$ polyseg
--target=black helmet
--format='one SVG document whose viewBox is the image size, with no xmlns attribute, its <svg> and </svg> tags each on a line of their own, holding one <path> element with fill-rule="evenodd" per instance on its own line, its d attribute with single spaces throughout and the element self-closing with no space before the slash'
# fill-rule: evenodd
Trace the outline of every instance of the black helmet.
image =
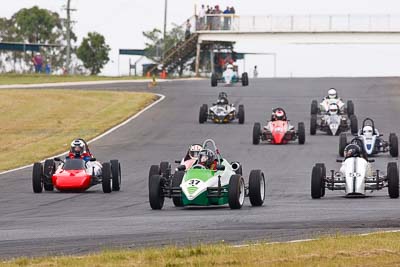
<svg viewBox="0 0 400 267">
<path fill-rule="evenodd" d="M 218 98 L 223 98 L 223 97 L 227 98 L 228 97 L 226 92 L 220 92 L 218 96 Z"/>
<path fill-rule="evenodd" d="M 204 149 L 199 153 L 198 160 L 199 164 L 201 164 L 208 168 L 210 168 L 212 163 L 214 162 L 215 158 L 215 153 L 209 149 Z"/>
<path fill-rule="evenodd" d="M 360 157 L 361 155 L 361 150 L 360 146 L 354 143 L 350 143 L 352 144 L 347 145 L 344 150 L 344 154 L 345 158 L 354 157 Z"/>
</svg>

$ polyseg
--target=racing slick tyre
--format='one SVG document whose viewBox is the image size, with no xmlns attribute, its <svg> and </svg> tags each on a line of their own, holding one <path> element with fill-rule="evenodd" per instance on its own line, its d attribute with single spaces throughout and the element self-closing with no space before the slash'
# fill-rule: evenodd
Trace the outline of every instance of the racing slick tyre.
<svg viewBox="0 0 400 267">
<path fill-rule="evenodd" d="M 164 202 L 164 197 L 162 188 L 162 184 L 161 184 L 163 179 L 162 176 L 158 175 L 153 175 L 155 176 L 150 177 L 149 184 L 149 199 L 150 205 L 153 210 L 157 210 L 162 209 Z"/>
<path fill-rule="evenodd" d="M 310 133 L 311 135 L 315 135 L 316 134 L 317 126 L 317 115 L 313 114 L 312 116 L 311 114 L 310 127 Z"/>
<path fill-rule="evenodd" d="M 388 191 L 390 198 L 398 198 L 399 196 L 399 174 L 397 164 L 394 162 L 389 162 L 387 166 L 387 175 L 388 187 Z"/>
<path fill-rule="evenodd" d="M 43 182 L 45 191 L 53 191 L 54 189 L 54 187 L 52 183 L 52 176 L 54 173 L 56 169 L 55 163 L 53 159 L 47 159 L 44 164 L 43 173 Z"/>
<path fill-rule="evenodd" d="M 390 133 L 389 138 L 390 154 L 393 157 L 398 157 L 398 138 L 396 134 L 394 133 Z"/>
<path fill-rule="evenodd" d="M 213 73 L 212 72 L 211 79 L 211 85 L 212 87 L 216 87 L 218 83 L 216 75 Z"/>
<path fill-rule="evenodd" d="M 345 133 L 341 133 L 339 139 L 339 155 L 342 157 L 344 157 L 344 152 L 345 148 L 347 145 L 347 137 Z"/>
<path fill-rule="evenodd" d="M 318 111 L 318 104 L 317 100 L 312 100 L 311 107 L 311 115 L 317 115 Z"/>
<path fill-rule="evenodd" d="M 153 165 L 150 167 L 148 179 L 149 181 L 149 187 L 150 185 L 150 180 L 153 175 L 159 175 L 161 174 L 160 170 L 160 166 L 158 165 Z"/>
<path fill-rule="evenodd" d="M 258 145 L 260 143 L 261 127 L 260 122 L 259 124 L 258 122 L 254 124 L 253 129 L 253 143 L 254 145 Z"/>
<path fill-rule="evenodd" d="M 354 115 L 354 104 L 352 100 L 348 100 L 347 103 L 347 114 L 350 118 L 351 115 Z"/>
<path fill-rule="evenodd" d="M 206 121 L 204 119 L 206 115 L 205 114 L 206 110 L 205 112 L 204 106 L 204 105 L 200 107 L 199 116 L 199 123 L 202 124 Z"/>
<path fill-rule="evenodd" d="M 248 86 L 249 82 L 248 73 L 246 72 L 245 71 L 242 75 L 242 86 Z"/>
<path fill-rule="evenodd" d="M 180 187 L 180 185 L 185 174 L 185 172 L 183 171 L 176 171 L 173 176 L 172 179 L 172 187 Z M 182 198 L 181 196 L 177 197 L 172 197 L 173 203 L 176 207 L 183 207 L 183 203 Z"/>
<path fill-rule="evenodd" d="M 317 166 L 314 166 L 312 170 L 311 193 L 311 197 L 314 199 L 318 199 L 322 197 L 322 192 L 323 178 L 322 169 L 321 167 L 316 165 Z"/>
<path fill-rule="evenodd" d="M 262 206 L 264 202 L 265 198 L 265 188 L 266 184 L 264 175 L 262 171 L 260 170 L 253 170 L 250 172 L 249 179 L 249 196 L 250 202 L 252 206 Z"/>
<path fill-rule="evenodd" d="M 161 162 L 160 165 L 160 175 L 167 179 L 169 178 L 169 176 L 171 168 L 169 162 Z"/>
<path fill-rule="evenodd" d="M 112 182 L 112 191 L 118 191 L 120 190 L 121 182 L 121 168 L 120 164 L 118 160 L 111 160 L 110 162 L 111 166 Z"/>
<path fill-rule="evenodd" d="M 228 190 L 228 199 L 229 207 L 232 209 L 240 209 L 242 206 L 244 202 L 245 194 L 245 186 L 243 177 L 239 175 L 235 174 L 230 177 L 230 178 Z"/>
<path fill-rule="evenodd" d="M 239 124 L 243 124 L 245 120 L 245 116 L 244 105 L 239 105 L 238 110 L 238 116 Z"/>
<path fill-rule="evenodd" d="M 358 130 L 358 123 L 357 119 L 355 115 L 351 115 L 350 118 L 350 123 L 351 133 L 353 134 L 357 134 Z"/>
<path fill-rule="evenodd" d="M 298 143 L 300 144 L 304 144 L 305 142 L 305 127 L 304 122 L 299 122 L 298 125 Z"/>
<path fill-rule="evenodd" d="M 321 197 L 324 197 L 325 195 L 325 185 L 326 171 L 326 167 L 324 163 L 317 163 L 316 166 L 321 168 L 322 172 L 322 177 L 323 177 L 322 181 L 321 192 Z"/>
<path fill-rule="evenodd" d="M 41 163 L 34 163 L 33 168 L 32 176 L 32 180 L 33 192 L 36 193 L 41 193 L 43 190 L 43 178 L 42 180 L 43 172 L 43 168 Z"/>
<path fill-rule="evenodd" d="M 104 193 L 111 193 L 112 189 L 111 184 L 112 177 L 111 176 L 111 164 L 107 162 L 104 162 L 102 168 L 102 188 Z"/>
</svg>

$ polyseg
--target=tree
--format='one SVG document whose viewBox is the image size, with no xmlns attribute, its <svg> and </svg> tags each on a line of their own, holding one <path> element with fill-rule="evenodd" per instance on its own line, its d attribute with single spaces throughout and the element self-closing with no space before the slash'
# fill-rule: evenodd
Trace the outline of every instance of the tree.
<svg viewBox="0 0 400 267">
<path fill-rule="evenodd" d="M 84 67 L 90 71 L 92 75 L 96 75 L 100 72 L 103 67 L 109 60 L 108 53 L 109 55 L 110 48 L 105 42 L 104 36 L 98 33 L 94 32 L 90 32 L 87 37 L 84 38 L 81 44 L 77 50 L 77 55 L 80 60 L 84 63 Z"/>
</svg>

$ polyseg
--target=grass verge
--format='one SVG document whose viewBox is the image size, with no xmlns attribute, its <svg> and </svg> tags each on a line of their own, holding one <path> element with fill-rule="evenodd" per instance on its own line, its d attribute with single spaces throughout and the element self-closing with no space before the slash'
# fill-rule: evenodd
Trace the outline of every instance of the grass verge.
<svg viewBox="0 0 400 267">
<path fill-rule="evenodd" d="M 34 84 L 49 83 L 72 82 L 94 81 L 115 80 L 134 80 L 147 79 L 144 77 L 137 77 L 127 76 L 117 77 L 95 76 L 71 75 L 56 75 L 34 74 L 0 74 L 0 85 L 25 84 Z"/>
<path fill-rule="evenodd" d="M 296 243 L 260 244 L 237 248 L 225 244 L 211 245 L 203 245 L 194 247 L 182 248 L 173 247 L 130 250 L 113 250 L 81 256 L 42 257 L 33 259 L 23 258 L 15 259 L 11 261 L 3 262 L 4 266 L 121 266 L 400 266 L 400 233 L 377 233 L 366 236 L 339 236 L 326 237 L 313 241 Z"/>
<path fill-rule="evenodd" d="M 130 117 L 155 100 L 158 96 L 148 93 L 116 92 L 104 91 L 56 90 L 0 90 L 0 119 L 1 123 L 0 132 L 0 142 L 2 146 L 0 157 L 0 171 L 2 171 L 30 163 L 68 150 L 72 139 L 78 137 L 90 139 L 102 133 Z"/>
</svg>

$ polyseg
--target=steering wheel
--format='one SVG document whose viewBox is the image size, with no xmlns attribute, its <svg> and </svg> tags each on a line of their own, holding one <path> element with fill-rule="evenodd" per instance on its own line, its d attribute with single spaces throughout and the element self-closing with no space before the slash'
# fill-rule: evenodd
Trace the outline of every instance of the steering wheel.
<svg viewBox="0 0 400 267">
<path fill-rule="evenodd" d="M 204 166 L 200 164 L 197 164 L 191 167 L 194 169 L 206 169 L 205 166 Z"/>
</svg>

